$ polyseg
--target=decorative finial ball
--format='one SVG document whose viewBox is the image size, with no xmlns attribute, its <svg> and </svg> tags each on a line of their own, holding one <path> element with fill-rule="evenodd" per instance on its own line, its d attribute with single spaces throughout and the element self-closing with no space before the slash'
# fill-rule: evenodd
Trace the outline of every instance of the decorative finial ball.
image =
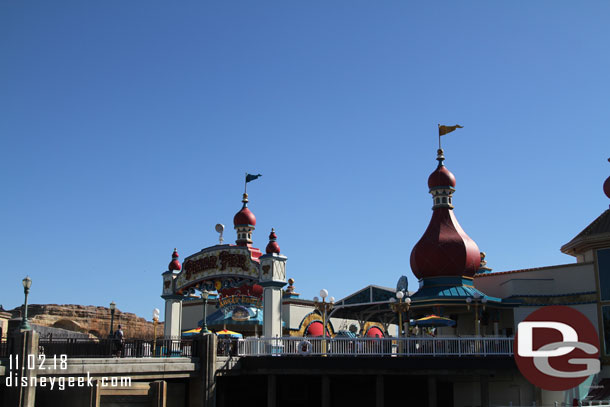
<svg viewBox="0 0 610 407">
<path fill-rule="evenodd" d="M 295 280 L 293 278 L 289 278 L 288 280 L 288 284 L 291 285 L 293 285 Z"/>
<path fill-rule="evenodd" d="M 178 259 L 179 257 L 176 247 L 174 250 L 172 254 L 172 259 L 167 268 L 171 271 L 180 271 L 181 269 L 181 265 Z"/>
</svg>

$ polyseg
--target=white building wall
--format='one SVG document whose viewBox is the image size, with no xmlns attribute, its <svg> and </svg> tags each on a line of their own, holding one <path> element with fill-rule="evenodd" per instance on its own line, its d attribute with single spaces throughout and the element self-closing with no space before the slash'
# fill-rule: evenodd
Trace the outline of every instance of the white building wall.
<svg viewBox="0 0 610 407">
<path fill-rule="evenodd" d="M 290 304 L 283 304 L 282 307 L 283 319 L 285 324 L 285 328 L 293 330 L 299 329 L 301 322 L 306 315 L 314 311 L 314 307 L 312 306 L 292 303 Z"/>
<path fill-rule="evenodd" d="M 588 304 L 570 305 L 570 307 L 575 309 L 579 311 L 585 315 L 593 325 L 599 335 L 598 323 L 597 310 L 597 304 L 593 303 L 594 304 Z M 540 308 L 540 306 L 522 306 L 514 309 L 515 328 L 518 323 L 522 321 L 531 313 Z"/>
<path fill-rule="evenodd" d="M 523 271 L 503 274 L 499 273 L 493 273 L 480 277 L 474 277 L 474 283 L 475 287 L 488 295 L 501 298 L 507 298 L 513 296 L 536 295 L 561 295 L 596 291 L 594 265 L 590 263 L 578 263 L 574 264 L 550 267 L 537 270 Z"/>
<path fill-rule="evenodd" d="M 203 316 L 203 304 L 201 300 L 197 301 L 191 301 L 183 301 L 182 320 L 182 330 L 184 331 L 193 329 L 198 327 L 198 322 L 202 320 Z M 214 304 L 210 304 L 208 301 L 207 310 L 207 314 L 209 315 L 217 310 Z"/>
</svg>

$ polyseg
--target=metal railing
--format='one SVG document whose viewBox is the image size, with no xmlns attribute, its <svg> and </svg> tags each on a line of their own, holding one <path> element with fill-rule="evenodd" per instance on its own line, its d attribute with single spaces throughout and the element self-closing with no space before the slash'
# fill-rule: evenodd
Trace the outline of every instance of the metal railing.
<svg viewBox="0 0 610 407">
<path fill-rule="evenodd" d="M 129 340 L 125 340 L 121 343 L 112 339 L 64 338 L 52 337 L 54 338 L 41 338 L 39 341 L 39 352 L 48 355 L 66 355 L 70 357 L 100 358 L 111 357 L 188 357 L 197 356 L 197 345 L 196 340 L 190 339 L 174 339 L 158 338 L 156 341 L 152 340 L 141 340 L 137 339 Z"/>
<path fill-rule="evenodd" d="M 288 355 L 335 356 L 448 356 L 456 357 L 469 356 L 513 356 L 513 338 L 500 338 L 474 337 L 468 338 L 448 337 L 434 338 L 420 337 L 398 338 L 329 338 L 325 339 L 318 337 L 284 337 L 280 338 L 252 338 L 240 339 L 237 343 L 237 356 L 284 356 Z"/>
</svg>

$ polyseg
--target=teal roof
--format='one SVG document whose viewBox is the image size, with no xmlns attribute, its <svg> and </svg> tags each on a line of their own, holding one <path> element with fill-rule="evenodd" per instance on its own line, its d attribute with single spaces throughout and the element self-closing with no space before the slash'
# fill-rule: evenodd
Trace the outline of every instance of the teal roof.
<svg viewBox="0 0 610 407">
<path fill-rule="evenodd" d="M 336 302 L 336 304 L 346 305 L 371 303 L 388 301 L 391 298 L 395 298 L 396 290 L 389 288 L 374 285 L 370 285 Z"/>
<path fill-rule="evenodd" d="M 467 279 L 448 277 L 440 277 L 422 280 L 420 289 L 410 297 L 414 305 L 423 302 L 432 302 L 436 300 L 454 300 L 459 304 L 465 303 L 466 298 L 472 298 L 478 295 L 481 299 L 485 298 L 488 303 L 494 303 L 498 305 L 502 305 L 511 306 L 518 305 L 520 301 L 510 300 L 504 300 L 500 298 L 490 296 L 478 290 L 471 285 L 472 281 Z"/>
</svg>

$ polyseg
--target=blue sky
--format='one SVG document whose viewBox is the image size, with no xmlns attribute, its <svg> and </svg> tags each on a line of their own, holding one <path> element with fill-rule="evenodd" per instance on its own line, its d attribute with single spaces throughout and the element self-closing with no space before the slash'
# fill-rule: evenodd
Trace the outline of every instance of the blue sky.
<svg viewBox="0 0 610 407">
<path fill-rule="evenodd" d="M 161 280 L 175 246 L 183 257 L 217 242 L 216 223 L 226 224 L 225 240 L 233 241 L 232 218 L 239 209 L 245 171 L 264 175 L 249 185 L 250 207 L 258 219 L 254 245 L 264 249 L 271 226 L 276 228 L 282 252 L 288 256 L 287 270 L 303 298 L 312 298 L 323 287 L 338 299 L 371 283 L 394 287 L 400 275 L 408 275 L 410 290 L 418 286 L 409 268 L 409 253 L 428 225 L 432 203 L 425 184 L 436 163 L 437 124 L 461 124 L 465 127 L 443 138 L 447 167 L 456 175 L 455 212 L 463 228 L 487 254 L 488 265 L 497 271 L 573 262 L 558 249 L 609 206 L 601 187 L 609 172 L 610 55 L 608 51 L 610 3 L 602 1 L 475 2 L 339 1 L 290 2 L 282 1 L 182 2 L 178 5 L 157 1 L 0 1 L 0 131 L 2 154 L 0 177 L 4 193 L 0 205 L 0 257 L 4 261 L 0 303 L 7 309 L 23 303 L 21 280 L 28 273 L 33 279 L 30 303 L 105 305 L 114 300 L 119 308 L 149 318 L 154 306 L 162 309 Z"/>
</svg>

